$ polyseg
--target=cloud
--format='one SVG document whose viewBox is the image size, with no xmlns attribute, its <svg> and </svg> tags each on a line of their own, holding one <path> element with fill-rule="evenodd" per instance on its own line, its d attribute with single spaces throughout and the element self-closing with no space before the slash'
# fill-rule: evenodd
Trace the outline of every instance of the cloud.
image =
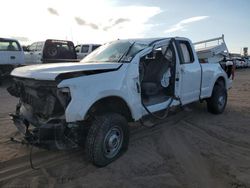
<svg viewBox="0 0 250 188">
<path fill-rule="evenodd" d="M 79 26 L 80 24 L 81 26 L 86 25 L 86 21 L 82 19 L 79 17 L 75 17 L 75 20 Z"/>
<path fill-rule="evenodd" d="M 124 18 L 120 18 L 116 20 L 113 25 L 116 25 L 121 23 L 130 21 L 130 19 Z"/>
<path fill-rule="evenodd" d="M 106 26 L 102 29 L 105 31 L 107 31 L 113 27 L 111 26 Z"/>
<path fill-rule="evenodd" d="M 58 10 L 54 10 L 56 9 L 49 7 L 51 8 L 47 8 L 48 12 L 53 15 L 59 16 L 58 12 L 56 11 Z"/>
<path fill-rule="evenodd" d="M 189 24 L 203 20 L 209 18 L 209 16 L 195 16 L 197 17 L 193 17 L 185 19 L 181 21 L 169 28 L 170 29 L 165 30 L 165 33 L 171 33 L 177 31 L 185 31 L 187 26 L 189 25 L 187 24 Z"/>
<path fill-rule="evenodd" d="M 119 18 L 117 19 L 109 19 L 108 22 L 113 22 L 112 24 L 107 26 L 103 27 L 103 30 L 106 31 L 116 26 L 117 25 L 121 24 L 125 22 L 129 22 L 131 20 L 127 18 Z M 79 17 L 75 17 L 75 21 L 76 21 L 78 25 L 83 26 L 88 26 L 92 28 L 93 29 L 97 30 L 99 29 L 98 25 L 93 23 L 89 23 L 81 18 Z"/>
<path fill-rule="evenodd" d="M 97 25 L 93 23 L 89 23 L 86 25 L 90 26 L 93 30 L 94 29 L 98 30 L 99 29 L 98 25 Z"/>
<path fill-rule="evenodd" d="M 114 22 L 112 24 L 104 27 L 103 30 L 106 31 L 116 26 L 117 25 L 121 24 L 125 22 L 129 22 L 131 20 L 127 18 L 119 18 L 114 21 L 113 19 L 109 19 L 109 22 Z"/>
<path fill-rule="evenodd" d="M 5 1 L 5 7 L 12 7 L 12 11 L 16 13 L 19 16 L 12 15 L 5 19 L 0 20 L 2 25 L 8 25 L 8 27 L 1 28 L 1 36 L 7 38 L 13 36 L 21 36 L 28 37 L 29 41 L 23 43 L 27 43 L 44 40 L 48 38 L 52 38 L 72 40 L 76 43 L 102 43 L 120 38 L 128 38 L 151 37 L 153 32 L 157 32 L 154 27 L 154 26 L 160 22 L 153 21 L 152 18 L 163 11 L 160 6 L 138 5 L 121 5 L 118 1 L 102 0 L 93 0 L 89 1 L 82 6 L 82 0 L 74 0 L 74 2 L 67 0 L 53 0 L 31 1 L 29 4 L 29 11 L 22 11 L 26 8 L 23 2 L 18 0 Z M 8 9 L 2 9 L 0 12 L 0 19 L 5 17 L 10 14 Z M 118 24 L 104 32 L 104 27 L 112 26 L 114 23 Z M 38 33 L 30 29 L 30 23 L 32 23 L 32 27 L 39 31 Z M 29 18 L 29 22 L 24 22 L 22 21 Z M 15 5 L 13 8 L 13 1 L 15 1 Z M 32 17 L 31 15 L 37 15 Z"/>
<path fill-rule="evenodd" d="M 83 19 L 79 17 L 75 17 L 75 21 L 76 21 L 78 25 L 83 26 L 88 26 L 92 28 L 93 29 L 98 30 L 99 29 L 98 25 L 97 25 L 93 23 L 89 23 L 84 20 Z"/>
</svg>

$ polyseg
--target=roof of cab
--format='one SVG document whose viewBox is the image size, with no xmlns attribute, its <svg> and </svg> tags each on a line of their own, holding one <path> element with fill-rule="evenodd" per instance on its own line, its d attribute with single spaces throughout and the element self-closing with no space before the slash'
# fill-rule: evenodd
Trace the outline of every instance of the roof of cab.
<svg viewBox="0 0 250 188">
<path fill-rule="evenodd" d="M 134 39 L 119 39 L 117 40 L 123 41 L 127 41 L 133 43 L 133 42 L 138 43 L 140 43 L 145 44 L 150 46 L 152 44 L 159 41 L 169 39 L 167 38 L 136 38 Z"/>
<path fill-rule="evenodd" d="M 1 38 L 0 36 L 0 41 L 13 41 L 18 42 L 18 40 L 9 38 Z"/>
<path fill-rule="evenodd" d="M 181 37 L 163 37 L 159 38 L 143 38 L 127 39 L 119 39 L 117 40 L 123 41 L 127 41 L 133 43 L 133 42 L 140 43 L 150 46 L 154 45 L 157 42 L 165 40 L 169 40 L 173 38 L 175 39 L 182 40 L 186 40 L 191 41 L 187 38 Z"/>
</svg>

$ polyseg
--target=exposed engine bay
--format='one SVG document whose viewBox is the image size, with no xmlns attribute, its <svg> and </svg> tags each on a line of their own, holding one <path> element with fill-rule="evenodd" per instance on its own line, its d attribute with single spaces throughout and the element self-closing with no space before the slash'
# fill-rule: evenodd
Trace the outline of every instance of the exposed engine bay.
<svg viewBox="0 0 250 188">
<path fill-rule="evenodd" d="M 79 131 L 79 127 L 76 123 L 72 124 L 66 123 L 64 114 L 65 110 L 71 99 L 70 93 L 68 88 L 58 89 L 57 86 L 58 83 L 54 81 L 45 81 L 29 79 L 20 78 L 14 77 L 14 82 L 12 86 L 8 88 L 8 92 L 13 96 L 20 98 L 20 100 L 16 107 L 16 113 L 11 115 L 16 126 L 20 132 L 24 134 L 25 140 L 32 144 L 43 147 L 47 148 L 51 148 L 64 149 L 69 148 L 76 147 L 80 142 L 78 134 L 82 133 L 82 131 Z"/>
</svg>

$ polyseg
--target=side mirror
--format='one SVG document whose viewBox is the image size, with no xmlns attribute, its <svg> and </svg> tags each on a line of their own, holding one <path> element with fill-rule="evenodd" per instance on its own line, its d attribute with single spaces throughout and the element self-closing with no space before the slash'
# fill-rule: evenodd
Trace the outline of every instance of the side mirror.
<svg viewBox="0 0 250 188">
<path fill-rule="evenodd" d="M 28 52 L 30 51 L 29 47 L 25 46 L 22 46 L 23 50 L 23 51 Z"/>
</svg>

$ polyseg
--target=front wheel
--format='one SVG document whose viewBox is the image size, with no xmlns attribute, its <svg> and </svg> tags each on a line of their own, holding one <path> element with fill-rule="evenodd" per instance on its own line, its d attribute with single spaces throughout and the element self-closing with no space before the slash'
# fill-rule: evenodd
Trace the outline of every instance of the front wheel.
<svg viewBox="0 0 250 188">
<path fill-rule="evenodd" d="M 88 133 L 86 143 L 86 153 L 89 160 L 94 164 L 101 167 L 105 166 L 115 160 L 121 155 L 123 151 L 127 149 L 129 140 L 129 129 L 128 124 L 125 118 L 119 114 L 113 113 L 110 113 L 95 117 L 91 126 Z"/>
<path fill-rule="evenodd" d="M 224 110 L 226 106 L 227 102 L 227 91 L 224 85 L 225 84 L 216 84 L 214 87 L 212 94 L 212 96 L 208 99 L 207 100 L 207 105 L 208 111 L 214 114 L 221 114 Z"/>
</svg>

